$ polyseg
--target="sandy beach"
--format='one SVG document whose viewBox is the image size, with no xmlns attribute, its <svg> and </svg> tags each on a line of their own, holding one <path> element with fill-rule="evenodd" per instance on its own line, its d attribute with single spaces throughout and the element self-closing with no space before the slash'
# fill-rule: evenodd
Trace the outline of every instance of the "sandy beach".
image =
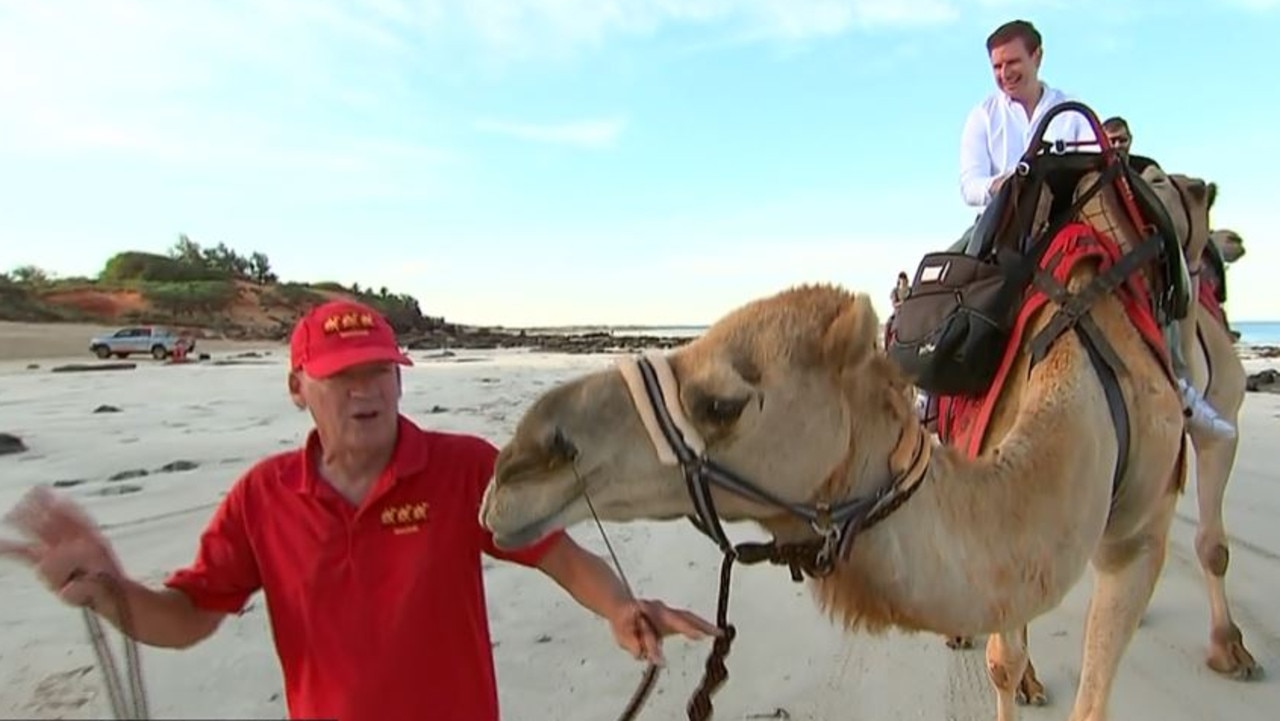
<svg viewBox="0 0 1280 721">
<path fill-rule="evenodd" d="M 33 484 L 58 482 L 102 523 L 130 574 L 156 582 L 191 558 L 200 530 L 226 488 L 259 457 L 301 442 L 310 420 L 289 403 L 284 386 L 286 348 L 273 344 L 236 344 L 236 354 L 256 347 L 263 355 L 236 365 L 166 365 L 141 358 L 133 371 L 55 374 L 47 371 L 57 361 L 89 362 L 84 333 L 61 327 L 61 340 L 15 346 L 15 335 L 0 335 L 0 430 L 23 437 L 29 451 L 0 458 L 0 509 L 7 509 Z M 1270 674 L 1242 683 L 1217 677 L 1203 663 L 1209 616 L 1194 545 L 1195 489 L 1180 500 L 1167 562 L 1146 618 L 1122 663 L 1113 697 L 1112 719 L 1272 719 L 1280 702 L 1280 617 L 1274 612 L 1280 581 L 1280 487 L 1268 449 L 1280 435 L 1280 394 L 1248 394 L 1243 411 L 1240 452 L 1227 494 L 1226 517 L 1232 540 L 1229 589 L 1235 616 L 1255 657 Z M 995 711 L 982 648 L 953 652 L 932 635 L 846 636 L 819 614 L 807 591 L 775 567 L 737 567 L 729 615 L 739 634 L 728 660 L 729 678 L 714 699 L 717 719 L 992 719 Z M 615 646 L 607 628 L 536 571 L 487 560 L 485 575 L 504 719 L 594 721 L 616 718 L 645 669 Z M 0 562 L 0 718 L 107 718 L 110 710 L 80 614 L 56 601 L 23 566 Z M 611 356 L 507 352 L 414 353 L 417 366 L 406 371 L 403 411 L 424 426 L 477 433 L 502 444 L 533 397 L 558 381 L 612 362 Z M 153 718 L 279 718 L 285 715 L 278 669 L 259 595 L 247 614 L 229 619 L 212 639 L 184 652 L 143 648 L 143 666 Z M 685 522 L 605 527 L 636 592 L 714 616 L 719 552 Z M 1087 576 L 1059 608 L 1032 625 L 1031 653 L 1051 699 L 1048 708 L 1023 709 L 1026 720 L 1066 719 L 1078 677 L 1083 620 L 1090 583 Z M 701 676 L 709 644 L 673 640 L 666 645 L 668 665 L 640 719 L 684 719 L 686 702 Z M 575 539 L 603 555 L 606 551 L 596 527 L 584 524 L 572 530 Z M 751 527 L 729 527 L 735 538 L 760 537 Z M 233 349 L 218 347 L 212 360 L 230 357 Z M 116 406 L 120 412 L 93 413 L 99 405 Z M 1273 361 L 1249 360 L 1251 372 Z"/>
</svg>

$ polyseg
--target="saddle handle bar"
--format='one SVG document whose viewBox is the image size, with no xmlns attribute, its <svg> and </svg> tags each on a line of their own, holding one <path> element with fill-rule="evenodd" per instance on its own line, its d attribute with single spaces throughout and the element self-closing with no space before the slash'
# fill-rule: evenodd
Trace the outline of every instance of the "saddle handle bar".
<svg viewBox="0 0 1280 721">
<path fill-rule="evenodd" d="M 1114 161 L 1116 153 L 1108 138 L 1096 113 L 1092 108 L 1079 101 L 1069 100 L 1056 105 L 1047 112 L 1037 125 L 1031 141 L 1018 166 L 1021 173 L 1024 162 L 1029 167 L 1032 160 L 1046 150 L 1054 150 L 1060 153 L 1068 148 L 1097 145 L 1109 163 Z M 1046 141 L 1044 136 L 1051 121 L 1064 112 L 1077 112 L 1084 116 L 1094 133 L 1094 140 L 1067 140 Z"/>
</svg>

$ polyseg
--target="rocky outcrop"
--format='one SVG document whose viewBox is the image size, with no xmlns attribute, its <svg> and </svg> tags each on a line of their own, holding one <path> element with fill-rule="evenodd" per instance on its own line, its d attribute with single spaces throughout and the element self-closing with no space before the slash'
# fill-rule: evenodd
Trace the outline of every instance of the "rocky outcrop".
<svg viewBox="0 0 1280 721">
<path fill-rule="evenodd" d="M 1280 393 L 1280 372 L 1274 369 L 1266 369 L 1256 373 L 1252 374 L 1247 377 L 1246 384 L 1246 392 L 1263 392 Z"/>
<path fill-rule="evenodd" d="M 605 332 L 596 332 L 572 334 L 539 333 L 486 329 L 464 329 L 456 327 L 448 330 L 440 330 L 403 339 L 402 343 L 411 350 L 488 350 L 506 348 L 526 348 L 547 352 L 584 354 L 655 349 L 668 349 L 677 347 L 691 341 L 691 337 L 643 335 L 615 335 Z"/>
</svg>

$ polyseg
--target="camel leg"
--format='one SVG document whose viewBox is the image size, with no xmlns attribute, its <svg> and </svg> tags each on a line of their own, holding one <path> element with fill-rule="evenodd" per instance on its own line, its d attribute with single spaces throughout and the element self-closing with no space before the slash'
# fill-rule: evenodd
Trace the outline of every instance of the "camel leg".
<svg viewBox="0 0 1280 721">
<path fill-rule="evenodd" d="M 988 674 L 996 692 L 997 706 L 997 721 L 1017 721 L 1016 698 L 1027 664 L 1028 658 L 1026 644 L 1026 626 L 1016 631 L 989 635 L 986 650 Z"/>
<path fill-rule="evenodd" d="M 1044 687 L 1037 677 L 1035 669 L 1029 655 L 1028 628 L 1024 625 L 1022 632 L 1024 647 L 1028 649 L 1026 666 L 1017 691 L 1016 700 L 1021 704 L 1028 704 L 1036 706 L 1046 705 L 1048 701 L 1046 692 Z"/>
<path fill-rule="evenodd" d="M 1105 721 L 1111 690 L 1120 660 L 1136 630 L 1141 616 L 1148 605 L 1165 559 L 1165 546 L 1175 498 L 1170 496 L 1161 501 L 1167 506 L 1159 511 L 1159 518 L 1145 535 L 1122 542 L 1105 545 L 1094 556 L 1095 588 L 1087 614 L 1081 677 L 1070 721 Z"/>
<path fill-rule="evenodd" d="M 1041 706 L 1046 705 L 1048 701 L 1045 687 L 1039 680 L 1028 652 L 1025 670 L 1017 690 L 1015 698 L 1019 704 Z M 973 647 L 974 641 L 973 636 L 946 636 L 945 640 L 947 647 L 956 650 L 969 649 Z M 1023 647 L 1029 649 L 1028 638 L 1028 630 L 1025 626 L 1022 631 Z"/>
<path fill-rule="evenodd" d="M 1225 586 L 1225 577 L 1229 563 L 1229 552 L 1222 514 L 1225 491 L 1236 453 L 1237 441 L 1233 439 L 1209 439 L 1203 446 L 1197 445 L 1197 463 L 1198 527 L 1196 539 L 1196 552 L 1206 580 L 1211 610 L 1211 632 L 1207 665 L 1218 673 L 1239 679 L 1248 679 L 1258 674 L 1261 669 L 1244 645 L 1240 630 L 1231 617 Z"/>
</svg>

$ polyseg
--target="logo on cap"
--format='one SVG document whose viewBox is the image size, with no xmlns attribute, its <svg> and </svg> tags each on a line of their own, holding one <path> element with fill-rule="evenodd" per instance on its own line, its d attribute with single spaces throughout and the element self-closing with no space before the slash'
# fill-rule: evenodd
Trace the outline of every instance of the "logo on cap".
<svg viewBox="0 0 1280 721">
<path fill-rule="evenodd" d="M 366 332 L 374 327 L 375 323 L 373 316 L 368 313 L 347 312 L 328 316 L 322 324 L 322 329 L 326 335 L 338 334 L 344 336 L 349 334 Z"/>
</svg>

